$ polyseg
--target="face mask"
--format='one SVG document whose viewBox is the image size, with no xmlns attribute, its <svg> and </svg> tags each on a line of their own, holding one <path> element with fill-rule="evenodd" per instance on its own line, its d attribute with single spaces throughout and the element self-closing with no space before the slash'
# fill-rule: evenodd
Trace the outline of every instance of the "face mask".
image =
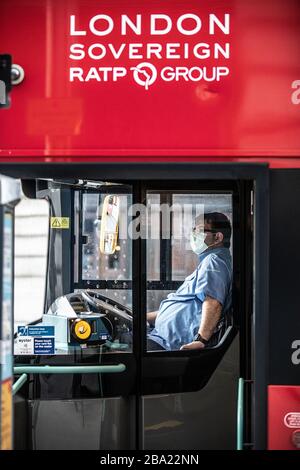
<svg viewBox="0 0 300 470">
<path fill-rule="evenodd" d="M 202 253 L 209 247 L 204 241 L 206 237 L 205 233 L 199 233 L 197 234 L 191 233 L 190 238 L 190 244 L 193 251 L 195 253 L 198 255 L 199 255 Z"/>
</svg>

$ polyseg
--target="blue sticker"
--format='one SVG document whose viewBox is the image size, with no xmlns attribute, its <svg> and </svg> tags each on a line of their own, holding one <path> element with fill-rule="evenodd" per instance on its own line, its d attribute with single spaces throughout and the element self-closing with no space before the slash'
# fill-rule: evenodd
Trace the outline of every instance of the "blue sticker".
<svg viewBox="0 0 300 470">
<path fill-rule="evenodd" d="M 18 335 L 21 336 L 36 336 L 34 337 L 41 336 L 54 336 L 54 326 L 18 326 Z"/>
<path fill-rule="evenodd" d="M 50 355 L 55 353 L 54 342 L 54 338 L 34 338 L 34 354 L 48 354 Z"/>
</svg>

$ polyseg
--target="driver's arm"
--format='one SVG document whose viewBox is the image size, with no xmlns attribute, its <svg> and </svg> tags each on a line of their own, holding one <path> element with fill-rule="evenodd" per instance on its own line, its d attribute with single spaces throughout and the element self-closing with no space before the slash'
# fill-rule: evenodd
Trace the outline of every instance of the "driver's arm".
<svg viewBox="0 0 300 470">
<path fill-rule="evenodd" d="M 154 325 L 155 323 L 156 318 L 158 313 L 158 311 L 153 311 L 151 312 L 147 312 L 146 316 L 147 320 L 148 321 L 150 325 Z"/>
<path fill-rule="evenodd" d="M 200 326 L 198 332 L 204 339 L 208 340 L 210 339 L 219 320 L 221 316 L 222 308 L 221 303 L 214 299 L 210 297 L 206 297 L 205 301 L 203 302 L 202 311 L 201 321 Z M 199 341 L 194 341 L 184 345 L 179 349 L 200 349 L 204 348 L 204 344 Z"/>
</svg>

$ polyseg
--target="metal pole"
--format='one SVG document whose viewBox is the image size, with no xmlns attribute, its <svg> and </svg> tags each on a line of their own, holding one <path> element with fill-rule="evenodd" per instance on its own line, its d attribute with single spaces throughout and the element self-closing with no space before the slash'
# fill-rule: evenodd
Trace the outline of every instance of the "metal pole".
<svg viewBox="0 0 300 470">
<path fill-rule="evenodd" d="M 244 380 L 243 378 L 239 378 L 238 387 L 238 394 L 237 415 L 237 450 L 243 450 L 243 442 L 244 420 Z"/>
</svg>

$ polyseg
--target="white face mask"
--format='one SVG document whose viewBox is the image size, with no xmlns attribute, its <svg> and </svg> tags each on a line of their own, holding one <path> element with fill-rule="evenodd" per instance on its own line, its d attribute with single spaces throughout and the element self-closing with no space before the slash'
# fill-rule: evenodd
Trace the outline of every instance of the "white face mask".
<svg viewBox="0 0 300 470">
<path fill-rule="evenodd" d="M 199 255 L 202 253 L 209 247 L 204 241 L 206 237 L 205 233 L 201 232 L 201 233 L 196 234 L 192 232 L 190 235 L 190 244 L 193 251 L 195 253 L 198 255 Z"/>
</svg>

